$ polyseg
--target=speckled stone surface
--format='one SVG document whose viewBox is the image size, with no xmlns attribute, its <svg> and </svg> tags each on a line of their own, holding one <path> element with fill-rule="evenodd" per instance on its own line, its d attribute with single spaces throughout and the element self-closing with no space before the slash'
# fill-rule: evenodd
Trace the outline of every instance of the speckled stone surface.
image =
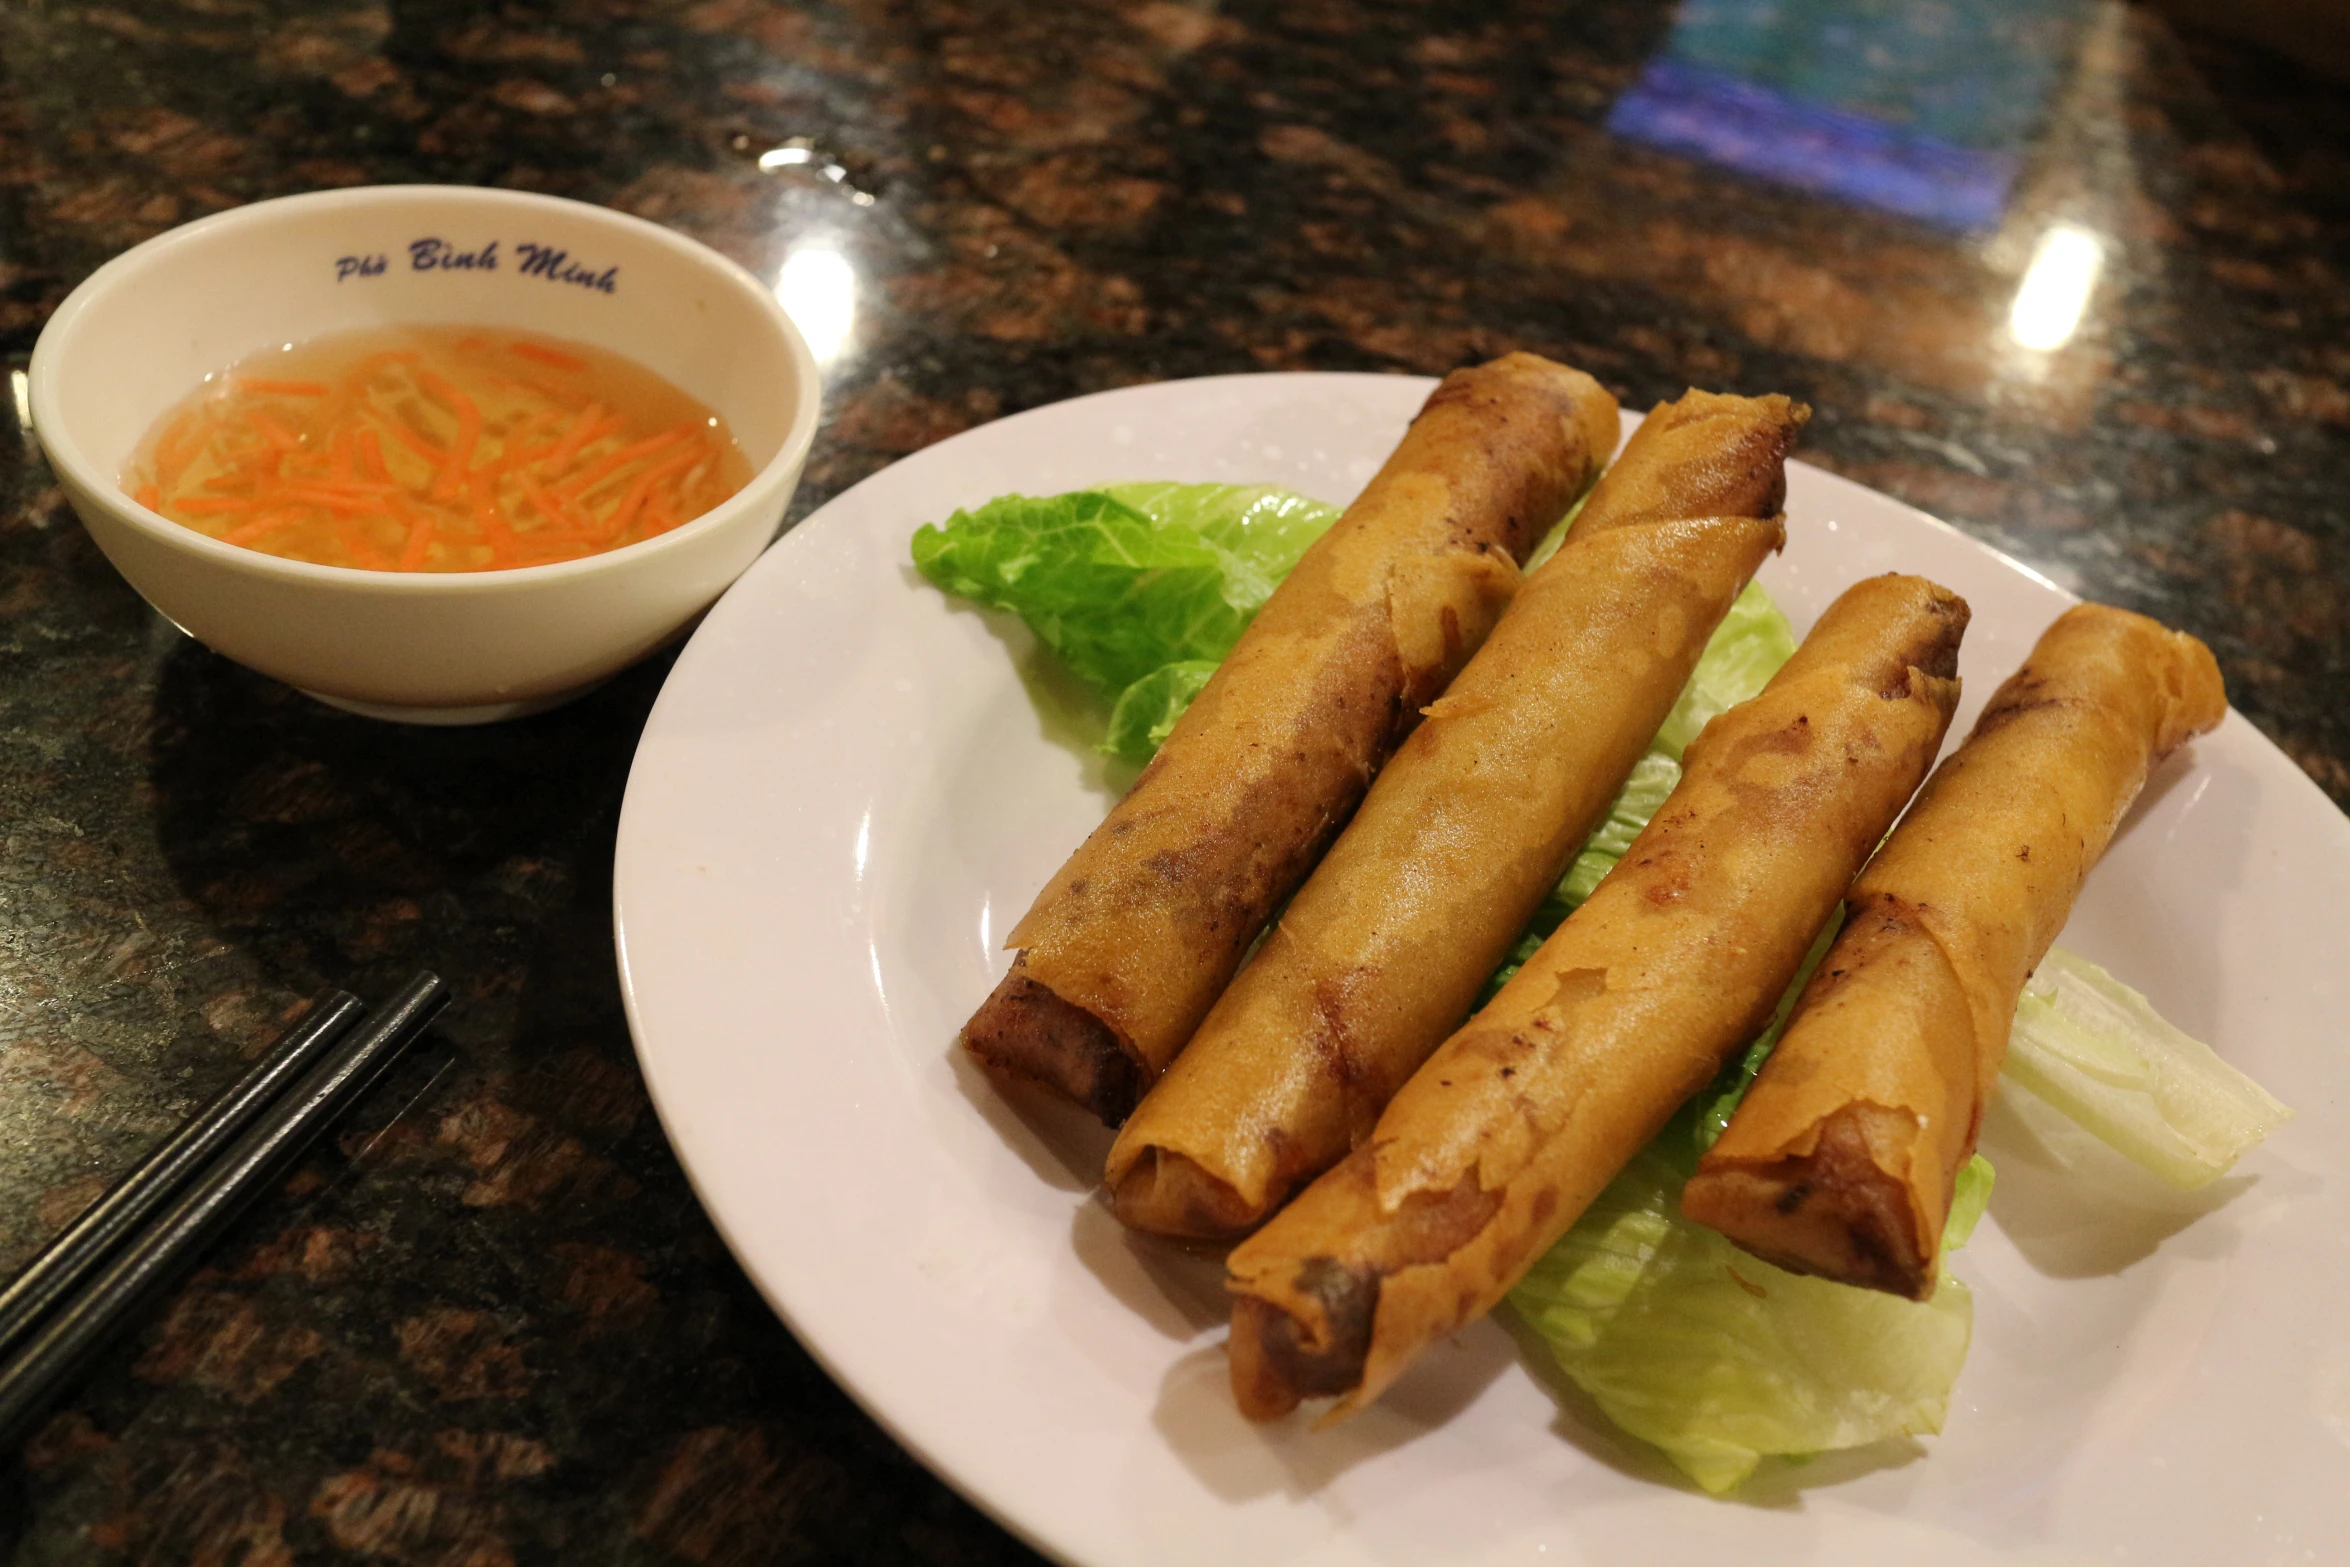
<svg viewBox="0 0 2350 1567">
<path fill-rule="evenodd" d="M 111 6 L 49 2 L 0 8 L 0 346 L 16 369 L 64 292 L 115 251 L 206 211 L 307 188 L 409 179 L 506 184 L 606 203 L 679 227 L 771 277 L 796 244 L 829 243 L 857 269 L 858 309 L 795 517 L 901 454 L 999 414 L 1130 381 L 1268 367 L 1433 371 L 1516 346 L 1575 361 L 1640 403 L 1695 384 L 1797 393 L 1818 408 L 1805 455 L 1947 518 L 2086 594 L 2156 613 L 2215 646 L 2238 705 L 2341 802 L 2350 789 L 2350 94 L 2251 51 L 2185 37 L 2120 4 L 2088 4 L 2001 221 L 1961 236 L 1628 145 L 1600 127 L 1673 23 L 1665 4 L 1237 5 L 554 0 L 514 5 L 187 0 Z M 0 1268 L 12 1268 L 331 981 L 380 996 L 418 965 L 447 974 L 459 998 L 446 1023 L 0 1471 L 0 1551 L 18 1563 L 1001 1562 L 1033 1559 L 867 1422 L 769 1315 L 698 1210 L 647 1106 L 622 1019 L 608 938 L 609 854 L 625 771 L 665 659 L 558 713 L 483 731 L 407 732 L 334 713 L 194 646 L 144 607 L 92 547 L 14 424 L 0 430 Z M 2005 316 L 2036 237 L 2061 218 L 2108 236 L 2111 257 L 2081 333 L 2044 358 L 2007 343 Z M 758 154 L 798 138 L 810 160 L 762 173 Z"/>
</svg>

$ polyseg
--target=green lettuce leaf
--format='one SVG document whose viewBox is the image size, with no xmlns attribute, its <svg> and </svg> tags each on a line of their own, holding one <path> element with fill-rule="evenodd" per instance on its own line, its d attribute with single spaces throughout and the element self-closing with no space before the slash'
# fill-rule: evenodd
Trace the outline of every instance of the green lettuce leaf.
<svg viewBox="0 0 2350 1567">
<path fill-rule="evenodd" d="M 2200 1042 L 2160 1018 L 2146 998 L 2086 959 L 2060 948 L 2050 950 L 2019 999 L 2003 1072 L 2123 1154 L 2178 1188 L 2195 1189 L 2225 1174 L 2239 1157 L 2294 1113 Z"/>
<path fill-rule="evenodd" d="M 1956 1177 L 1945 1227 L 1944 1246 L 1946 1252 L 1964 1247 L 1985 1212 L 1994 1186 L 1994 1171 L 1990 1162 L 1978 1153 L 1971 1156 Z"/>
<path fill-rule="evenodd" d="M 1694 1166 L 1695 1142 L 1686 1114 L 1630 1163 L 1511 1293 L 1510 1305 L 1544 1340 L 1560 1370 L 1624 1430 L 1655 1445 L 1705 1490 L 1719 1495 L 1744 1482 L 1764 1457 L 1808 1455 L 1940 1430 L 1971 1333 L 1972 1301 L 1964 1285 L 1945 1274 L 1932 1300 L 1922 1303 L 1781 1271 L 1678 1215 L 1679 1194 Z M 1985 1198 L 1979 1188 L 1955 1205 L 1946 1245 L 1957 1245 Z"/>
<path fill-rule="evenodd" d="M 1211 660 L 1185 660 L 1163 665 L 1125 688 L 1116 699 L 1110 715 L 1108 734 L 1102 749 L 1109 754 L 1144 762 L 1154 755 L 1185 710 L 1219 665 Z"/>
<path fill-rule="evenodd" d="M 1550 921 L 1550 929 L 1587 899 L 1680 782 L 1681 770 L 1676 759 L 1660 750 L 1647 753 L 1636 764 L 1599 827 L 1595 830 L 1559 882 L 1550 900 L 1558 906 L 1558 919 Z"/>
<path fill-rule="evenodd" d="M 1267 486 L 1149 482 L 1106 486 L 1104 493 L 1146 515 L 1162 530 L 1189 529 L 1222 555 L 1227 575 L 1228 601 L 1251 612 L 1262 605 L 1315 540 L 1338 518 L 1340 508 Z"/>
<path fill-rule="evenodd" d="M 1654 747 L 1678 762 L 1686 747 L 1714 716 L 1754 696 L 1793 654 L 1798 641 L 1785 617 L 1761 586 L 1750 583 L 1735 601 L 1711 639 L 1686 688 L 1658 733 Z"/>
<path fill-rule="evenodd" d="M 1687 745 L 1713 716 L 1758 694 L 1794 651 L 1796 643 L 1790 624 L 1763 588 L 1750 582 L 1740 593 L 1711 637 L 1646 756 L 1637 764 L 1604 820 L 1562 879 L 1554 899 L 1570 911 L 1588 897 L 1679 782 L 1681 758 Z"/>
<path fill-rule="evenodd" d="M 1537 543 L 1524 564 L 1523 571 L 1530 574 L 1548 561 L 1561 548 L 1597 483 L 1596 476 L 1569 508 L 1565 516 Z"/>
<path fill-rule="evenodd" d="M 1134 761 L 1147 760 L 1183 709 L 1221 659 L 1303 552 L 1339 515 L 1338 508 L 1264 486 L 1149 484 L 1121 485 L 1042 498 L 1007 495 L 918 530 L 911 541 L 912 562 L 929 581 L 947 592 L 1017 615 L 1068 668 L 1112 705 L 1109 752 Z"/>
<path fill-rule="evenodd" d="M 1694 1135 L 1700 1152 L 1717 1141 L 1784 1030 L 1795 1003 L 1840 930 L 1845 913 L 1841 903 L 1814 939 L 1795 975 L 1778 1002 L 1765 1029 L 1694 1102 L 1698 1112 Z"/>
</svg>

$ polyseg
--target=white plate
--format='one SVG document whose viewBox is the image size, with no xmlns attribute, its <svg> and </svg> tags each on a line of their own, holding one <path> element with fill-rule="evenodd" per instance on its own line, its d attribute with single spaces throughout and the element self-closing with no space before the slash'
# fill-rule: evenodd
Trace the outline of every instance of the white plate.
<svg viewBox="0 0 2350 1567">
<path fill-rule="evenodd" d="M 956 1029 L 1005 968 L 1000 937 L 1110 802 L 1100 766 L 1051 729 L 1023 685 L 1026 636 L 925 586 L 906 563 L 912 529 L 1008 490 L 1040 494 L 1126 478 L 1268 481 L 1337 502 L 1351 497 L 1396 441 L 1429 383 L 1361 375 L 1272 375 L 1175 382 L 1091 396 L 1000 421 L 909 457 L 828 504 L 779 543 L 719 604 L 681 657 L 643 734 L 619 827 L 615 915 L 629 1015 L 655 1103 L 696 1189 L 749 1274 L 814 1355 L 898 1438 L 965 1494 L 1050 1554 L 1093 1567 L 1151 1563 L 1689 1562 L 1714 1549 L 1736 1563 L 2337 1561 L 2350 1534 L 2350 1206 L 2344 1202 L 2350 1083 L 2342 1047 L 2350 823 L 2238 715 L 2163 772 L 2093 880 L 2064 939 L 2134 984 L 2302 1112 L 2232 1177 L 2224 1207 L 2062 1182 L 2012 1112 L 1993 1125 L 2001 1178 L 1990 1220 L 1958 1264 L 1978 1299 L 1975 1343 L 1944 1436 L 1766 1473 L 1742 1503 L 1707 1500 L 1593 1414 L 1562 1407 L 1501 1324 L 1480 1322 L 1344 1428 L 1248 1427 L 1224 1391 L 1219 1265 L 1125 1233 L 1089 1192 L 1107 1138 L 1053 1114 L 1010 1108 L 952 1047 Z M 1814 469 L 1790 469 L 1789 550 L 1762 577 L 1800 629 L 1855 578 L 1896 568 L 1932 576 L 1972 601 L 1958 734 L 2067 598 L 2041 578 L 1911 509 Z"/>
</svg>

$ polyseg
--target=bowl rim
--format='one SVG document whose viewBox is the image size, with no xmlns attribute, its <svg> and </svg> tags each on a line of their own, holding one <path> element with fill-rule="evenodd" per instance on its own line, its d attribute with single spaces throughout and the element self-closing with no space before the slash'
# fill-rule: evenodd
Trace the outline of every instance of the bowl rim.
<svg viewBox="0 0 2350 1567">
<path fill-rule="evenodd" d="M 107 508 L 110 517 L 163 544 L 241 573 L 395 594 L 480 594 L 592 575 L 652 559 L 729 526 L 779 484 L 787 484 L 807 459 L 821 414 L 822 378 L 813 351 L 777 296 L 743 266 L 689 235 L 616 209 L 564 197 L 485 186 L 409 183 L 336 188 L 269 198 L 208 215 L 157 234 L 106 261 L 75 287 L 54 311 L 37 339 L 27 373 L 32 430 L 48 463 Z M 84 456 L 58 408 L 58 367 L 78 322 L 110 291 L 170 260 L 179 249 L 222 230 L 264 226 L 295 209 L 371 205 L 396 199 L 445 201 L 460 205 L 549 208 L 624 229 L 702 268 L 749 297 L 782 330 L 792 376 L 803 391 L 778 450 L 732 497 L 665 534 L 571 561 L 465 572 L 403 572 L 302 562 L 217 540 L 139 505 Z"/>
</svg>

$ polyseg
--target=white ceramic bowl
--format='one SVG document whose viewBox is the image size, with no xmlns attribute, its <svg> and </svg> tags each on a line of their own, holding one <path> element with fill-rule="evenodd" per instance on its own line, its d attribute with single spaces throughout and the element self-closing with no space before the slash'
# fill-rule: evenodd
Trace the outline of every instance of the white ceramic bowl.
<svg viewBox="0 0 2350 1567">
<path fill-rule="evenodd" d="M 814 438 L 820 379 L 810 351 L 768 287 L 704 246 L 650 223 L 600 208 L 545 196 L 478 188 L 406 186 L 331 191 L 266 201 L 188 224 L 140 245 L 101 268 L 68 297 L 41 335 L 30 368 L 33 426 L 68 498 L 106 556 L 156 609 L 219 653 L 352 711 L 420 723 L 477 723 L 538 710 L 580 693 L 668 641 L 705 609 L 772 541 Z M 464 574 L 371 572 L 291 561 L 214 540 L 141 507 L 122 491 L 119 477 L 147 429 L 210 374 L 255 351 L 336 332 L 405 322 L 483 324 L 587 342 L 633 358 L 716 410 L 732 428 L 755 472 L 746 488 L 712 511 L 660 537 L 576 562 Z M 437 255 L 494 251 L 495 267 L 418 266 L 420 241 L 438 241 Z M 523 264 L 561 251 L 563 277 Z"/>
</svg>

